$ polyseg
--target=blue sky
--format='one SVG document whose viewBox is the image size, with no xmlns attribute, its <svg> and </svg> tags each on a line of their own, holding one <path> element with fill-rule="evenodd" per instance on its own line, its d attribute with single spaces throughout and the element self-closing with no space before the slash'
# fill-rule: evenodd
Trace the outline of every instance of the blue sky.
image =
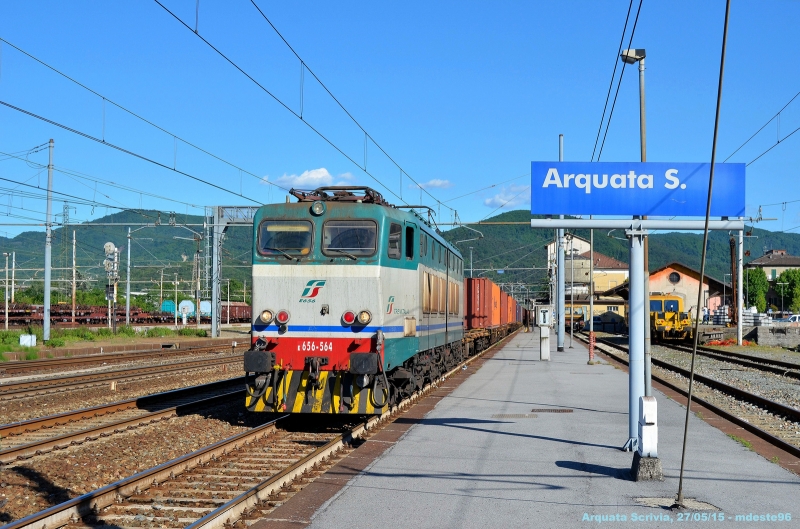
<svg viewBox="0 0 800 529">
<path fill-rule="evenodd" d="M 71 218 L 83 221 L 116 211 L 103 205 L 196 213 L 201 205 L 282 202 L 287 192 L 271 185 L 307 187 L 328 184 L 360 184 L 375 187 L 395 203 L 424 203 L 438 209 L 441 222 L 451 222 L 454 207 L 463 221 L 479 220 L 494 212 L 528 207 L 530 161 L 557 159 L 557 134 L 564 133 L 566 160 L 590 160 L 629 1 L 495 2 L 256 2 L 311 69 L 390 156 L 444 206 L 427 196 L 370 142 L 367 146 L 367 169 L 379 182 L 363 172 L 365 136 L 306 71 L 303 84 L 303 118 L 354 160 L 349 160 L 153 2 L 3 2 L 0 6 L 0 37 L 166 130 L 253 174 L 243 173 L 130 116 L 29 59 L 5 43 L 0 43 L 0 99 L 232 191 L 232 195 L 7 108 L 0 106 L 0 150 L 31 161 L 0 157 L 0 206 L 0 221 L 8 223 L 42 222 L 45 208 L 41 199 L 20 193 L 19 182 L 44 187 L 47 150 L 26 154 L 32 148 L 55 138 L 55 189 L 98 204 L 77 205 Z M 724 1 L 644 1 L 632 47 L 646 48 L 648 161 L 706 162 L 710 160 Z M 734 1 L 730 27 L 718 159 L 724 160 L 800 91 L 796 26 L 800 16 L 798 1 Z M 300 113 L 300 63 L 248 0 L 200 0 L 198 32 L 295 112 Z M 800 225 L 798 171 L 800 133 L 787 139 L 747 168 L 747 214 L 779 218 L 760 225 L 768 230 L 790 229 Z M 635 68 L 627 67 L 601 160 L 639 160 L 638 88 Z M 729 161 L 748 162 L 800 125 L 800 97 L 775 120 Z M 164 5 L 194 28 L 196 1 L 163 0 Z M 0 234 L 14 235 L 30 227 L 0 226 Z M 453 200 L 490 185 L 495 187 Z M 131 190 L 108 186 L 110 180 Z M 53 209 L 62 212 L 61 197 Z"/>
</svg>

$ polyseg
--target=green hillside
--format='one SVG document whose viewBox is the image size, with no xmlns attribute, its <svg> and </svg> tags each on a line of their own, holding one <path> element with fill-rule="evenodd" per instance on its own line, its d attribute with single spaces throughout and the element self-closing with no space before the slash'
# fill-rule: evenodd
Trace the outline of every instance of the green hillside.
<svg viewBox="0 0 800 529">
<path fill-rule="evenodd" d="M 90 223 L 55 229 L 53 238 L 54 302 L 69 300 L 72 257 L 72 230 L 77 234 L 77 265 L 80 287 L 85 290 L 105 285 L 103 245 L 109 240 L 122 249 L 120 274 L 123 292 L 127 260 L 127 226 L 136 231 L 132 235 L 132 290 L 159 294 L 161 274 L 164 278 L 164 297 L 171 298 L 174 294 L 174 277 L 178 274 L 181 297 L 189 296 L 194 254 L 197 247 L 191 230 L 203 233 L 201 216 L 176 215 L 172 227 L 168 214 L 153 211 L 125 212 L 107 216 Z M 530 212 L 519 210 L 492 217 L 486 222 L 507 222 L 513 224 L 469 226 L 483 233 L 483 238 L 476 240 L 477 232 L 462 227 L 446 231 L 443 235 L 463 252 L 465 271 L 470 272 L 470 246 L 476 275 L 484 275 L 499 283 L 524 283 L 532 289 L 546 280 L 547 270 L 508 271 L 498 275 L 497 269 L 546 267 L 546 244 L 553 239 L 553 230 L 534 230 L 529 227 Z M 244 283 L 250 284 L 251 227 L 233 227 L 228 230 L 223 244 L 222 271 L 223 298 L 231 279 L 231 300 L 241 300 Z M 650 236 L 650 269 L 654 270 L 674 260 L 699 269 L 702 235 L 693 233 L 656 233 Z M 30 231 L 11 238 L 0 237 L 1 252 L 17 252 L 17 285 L 41 284 L 45 234 L 40 231 Z M 765 248 L 782 248 L 794 255 L 800 255 L 800 234 L 780 233 L 756 229 L 746 241 L 746 249 L 752 253 L 745 261 L 761 256 Z M 707 274 L 721 280 L 730 269 L 729 234 L 713 231 L 710 236 Z M 595 230 L 595 250 L 624 262 L 628 262 L 628 244 L 621 231 Z M 577 230 L 576 235 L 589 239 L 589 230 Z M 161 225 L 139 229 L 142 224 L 154 224 L 160 219 Z M 205 252 L 205 242 L 200 242 L 201 252 Z"/>
</svg>

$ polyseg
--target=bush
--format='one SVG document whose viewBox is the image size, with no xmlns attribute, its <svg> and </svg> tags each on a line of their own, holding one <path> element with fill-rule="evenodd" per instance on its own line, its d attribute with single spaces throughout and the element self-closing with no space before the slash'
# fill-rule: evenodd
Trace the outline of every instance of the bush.
<svg viewBox="0 0 800 529">
<path fill-rule="evenodd" d="M 174 336 L 174 331 L 168 328 L 164 327 L 154 327 L 146 330 L 145 336 L 151 338 L 158 338 L 170 336 Z"/>
<path fill-rule="evenodd" d="M 66 344 L 66 340 L 64 338 L 60 337 L 51 337 L 51 339 L 47 342 L 47 346 L 53 348 L 58 347 L 62 347 Z M 26 359 L 28 359 L 27 356 L 26 354 Z"/>
<path fill-rule="evenodd" d="M 30 351 L 25 353 L 24 358 L 26 360 L 35 360 L 39 358 L 39 356 L 38 352 L 34 351 Z"/>
<path fill-rule="evenodd" d="M 117 334 L 120 335 L 124 336 L 133 337 L 137 336 L 137 334 L 134 328 L 128 325 L 120 326 L 117 330 Z"/>
<path fill-rule="evenodd" d="M 96 336 L 99 337 L 109 337 L 113 336 L 113 334 L 112 330 L 106 327 L 100 327 L 96 332 Z"/>
<path fill-rule="evenodd" d="M 181 328 L 183 329 L 178 330 L 178 334 L 182 336 L 188 336 L 207 337 L 207 331 L 203 329 L 189 328 Z"/>
</svg>

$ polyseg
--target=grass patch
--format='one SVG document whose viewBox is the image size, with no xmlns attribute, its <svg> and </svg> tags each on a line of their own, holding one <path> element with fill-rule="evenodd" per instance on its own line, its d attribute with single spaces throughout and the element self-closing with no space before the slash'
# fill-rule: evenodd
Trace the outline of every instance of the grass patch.
<svg viewBox="0 0 800 529">
<path fill-rule="evenodd" d="M 752 451 L 752 443 L 744 439 L 734 435 L 728 433 L 728 437 L 739 443 L 747 449 Z"/>
<path fill-rule="evenodd" d="M 53 348 L 58 347 L 62 347 L 66 344 L 66 340 L 62 337 L 51 337 L 51 339 L 47 342 L 47 346 Z"/>
<path fill-rule="evenodd" d="M 24 360 L 35 360 L 39 358 L 39 356 L 38 352 L 34 351 L 28 351 L 30 352 L 26 352 L 24 356 Z"/>
<path fill-rule="evenodd" d="M 2 352 L 0 352 L 0 362 L 7 362 L 8 360 Z"/>
<path fill-rule="evenodd" d="M 773 463 L 778 464 L 779 462 L 779 457 L 777 456 L 775 456 L 770 459 L 770 461 Z"/>
<path fill-rule="evenodd" d="M 704 418 L 701 412 L 700 411 L 696 411 L 698 412 L 695 412 L 695 416 L 700 419 L 703 420 Z"/>
</svg>

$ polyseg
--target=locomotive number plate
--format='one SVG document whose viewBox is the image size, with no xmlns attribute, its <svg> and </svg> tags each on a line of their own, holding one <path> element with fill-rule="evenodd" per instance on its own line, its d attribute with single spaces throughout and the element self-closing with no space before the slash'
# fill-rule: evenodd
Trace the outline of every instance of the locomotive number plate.
<svg viewBox="0 0 800 529">
<path fill-rule="evenodd" d="M 333 342 L 329 341 L 319 340 L 305 340 L 298 343 L 297 348 L 298 351 L 308 351 L 313 352 L 317 351 L 324 352 L 333 351 Z"/>
</svg>

